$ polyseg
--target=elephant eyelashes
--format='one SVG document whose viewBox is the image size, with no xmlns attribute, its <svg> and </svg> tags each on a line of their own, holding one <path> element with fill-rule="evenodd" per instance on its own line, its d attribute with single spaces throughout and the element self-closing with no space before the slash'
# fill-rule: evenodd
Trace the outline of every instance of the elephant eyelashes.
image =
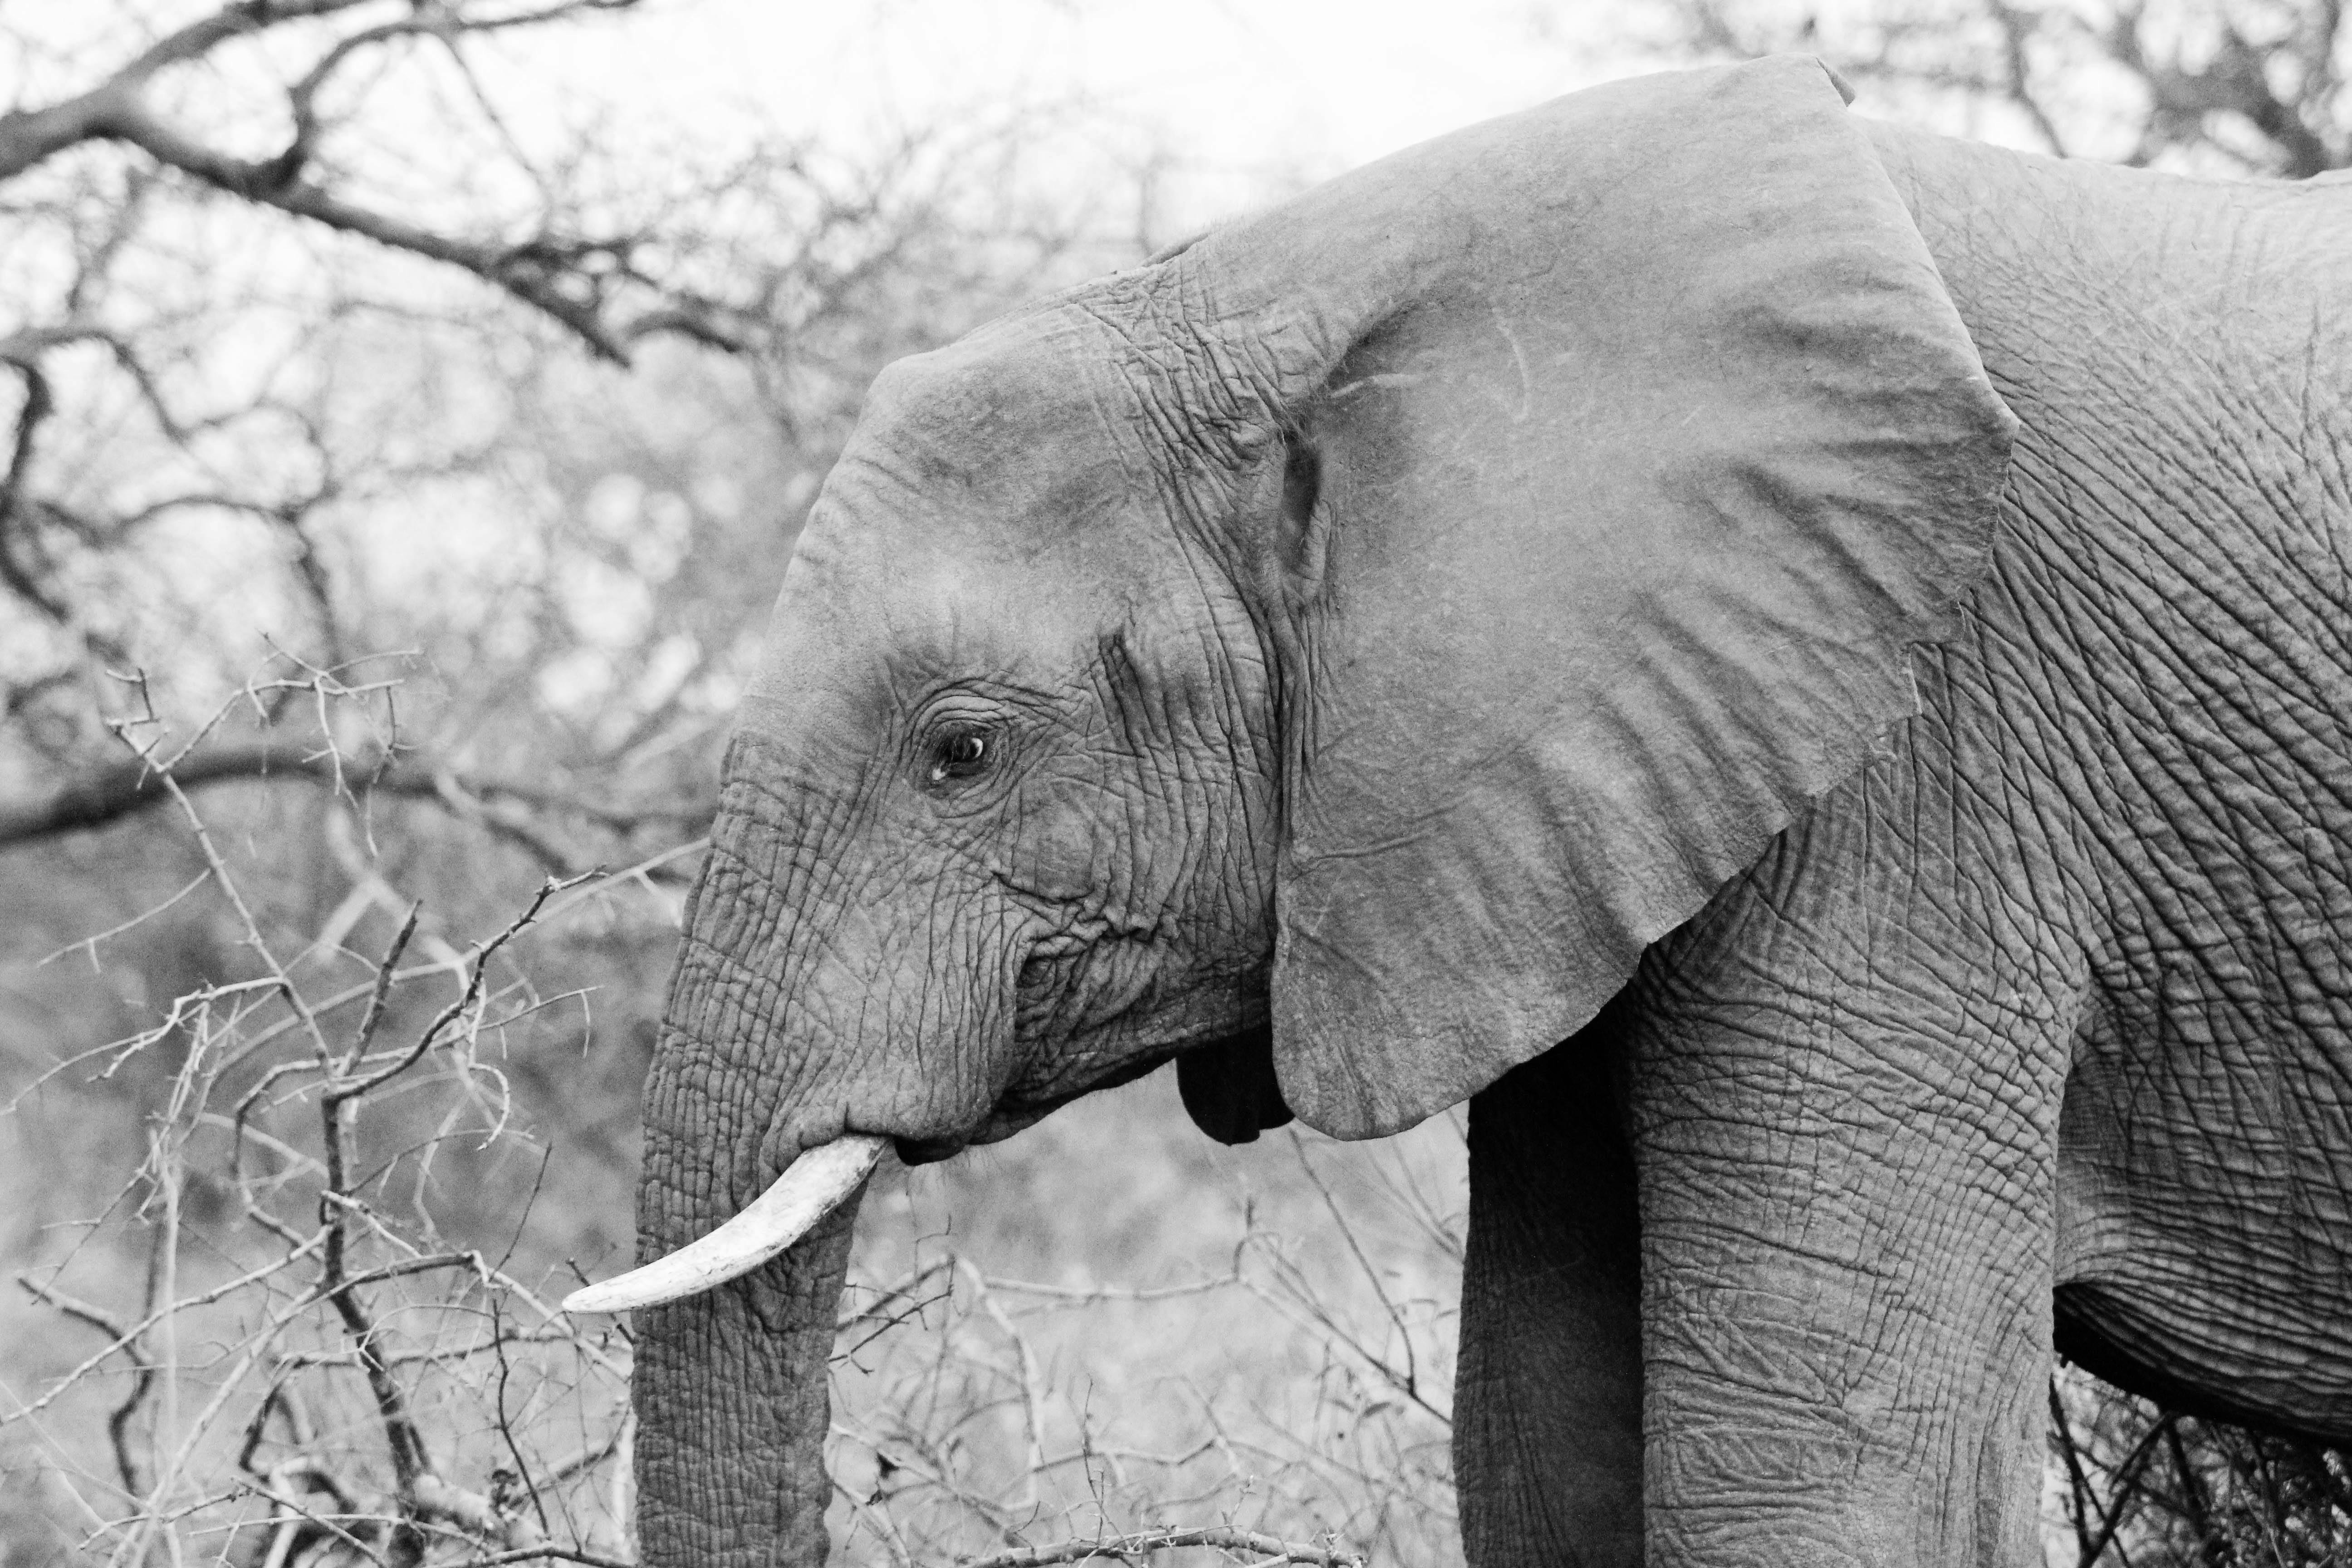
<svg viewBox="0 0 2352 1568">
<path fill-rule="evenodd" d="M 933 785 L 975 777 L 985 770 L 995 758 L 996 742 L 985 730 L 961 726 L 944 734 L 933 744 L 927 777 Z"/>
</svg>

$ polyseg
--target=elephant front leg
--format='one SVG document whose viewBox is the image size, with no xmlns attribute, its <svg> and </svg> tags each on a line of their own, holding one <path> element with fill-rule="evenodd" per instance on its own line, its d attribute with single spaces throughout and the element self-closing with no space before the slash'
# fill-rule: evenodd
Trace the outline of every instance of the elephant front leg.
<svg viewBox="0 0 2352 1568">
<path fill-rule="evenodd" d="M 1472 1100 L 1470 1112 L 1471 1220 L 1465 1269 L 1454 1445 L 1464 1545 L 1471 1568 L 1637 1568 L 1643 1560 L 1640 1256 L 1634 1167 L 1622 1121 L 1614 1069 L 1622 1033 L 1613 1009 L 1568 1042 L 1510 1072 Z"/>
<path fill-rule="evenodd" d="M 1845 904 L 1784 883 L 1738 891 L 1651 964 L 1633 1077 L 1633 1117 L 1642 1190 L 1648 1549 L 1653 1564 L 1994 1565 L 2034 1563 L 2050 1340 L 2056 1116 L 2074 1013 L 2054 935 L 1976 927 L 1961 907 L 1906 908 L 1880 878 L 1861 878 Z"/>
</svg>

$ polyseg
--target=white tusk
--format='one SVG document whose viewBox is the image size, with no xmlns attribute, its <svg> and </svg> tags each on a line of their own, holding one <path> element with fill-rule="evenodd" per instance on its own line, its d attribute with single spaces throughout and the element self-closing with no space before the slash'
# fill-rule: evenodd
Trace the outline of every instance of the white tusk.
<svg viewBox="0 0 2352 1568">
<path fill-rule="evenodd" d="M 566 1312 L 610 1312 L 674 1301 L 703 1292 L 751 1271 L 793 1245 L 860 1187 L 890 1143 L 885 1137 L 851 1133 L 800 1154 L 767 1190 L 736 1215 L 703 1237 L 635 1269 L 572 1292 L 561 1304 Z"/>
</svg>

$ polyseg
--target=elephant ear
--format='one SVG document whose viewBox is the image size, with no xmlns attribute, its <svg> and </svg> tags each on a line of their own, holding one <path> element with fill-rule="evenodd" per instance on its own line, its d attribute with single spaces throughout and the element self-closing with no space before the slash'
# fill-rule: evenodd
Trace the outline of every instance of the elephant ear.
<svg viewBox="0 0 2352 1568">
<path fill-rule="evenodd" d="M 1294 1117 L 1281 1099 L 1272 1058 L 1270 1032 L 1261 1027 L 1199 1047 L 1178 1057 L 1176 1064 L 1180 1098 L 1194 1124 L 1214 1140 L 1229 1146 L 1255 1141 L 1263 1131 L 1286 1125 Z"/>
<path fill-rule="evenodd" d="M 1275 634 L 1283 669 L 1286 811 L 1277 870 L 1272 1047 L 1283 1100 L 1311 1125 L 1346 1138 L 1395 1131 L 1467 1096 L 1583 1026 L 1630 976 L 1643 948 L 1694 915 L 1814 798 L 1859 767 L 1890 728 L 1918 709 L 1907 649 L 1950 631 L 1958 597 L 1984 570 L 2014 421 L 1992 389 L 1916 227 L 1823 67 L 1787 58 L 1613 84 L 1407 151 L 1189 252 L 1238 364 L 1271 366 L 1256 394 L 1265 445 L 1287 444 Z"/>
</svg>

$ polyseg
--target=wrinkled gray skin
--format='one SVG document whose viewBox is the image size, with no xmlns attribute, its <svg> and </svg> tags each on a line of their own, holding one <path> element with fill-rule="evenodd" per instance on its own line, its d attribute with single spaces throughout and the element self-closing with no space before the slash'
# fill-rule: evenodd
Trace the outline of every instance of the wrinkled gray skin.
<svg viewBox="0 0 2352 1568">
<path fill-rule="evenodd" d="M 1013 1132 L 1066 1099 L 1181 1054 L 1187 1104 L 1227 1139 L 1282 1117 L 1368 1137 L 1471 1098 L 1473 1213 L 1455 1442 L 1473 1563 L 2013 1563 L 2032 1558 L 2043 1381 L 2054 1345 L 2125 1385 L 2284 1430 L 2352 1439 L 2352 938 L 2351 185 L 2225 186 L 2042 161 L 1862 122 L 1811 62 L 1781 61 L 1615 85 L 1399 155 L 1158 264 L 1087 286 L 886 373 L 788 571 L 763 679 L 745 707 L 648 1096 L 641 1247 L 650 1257 L 710 1229 L 803 1151 L 848 1130 L 891 1135 L 917 1160 Z M 815 1563 L 823 1554 L 824 1365 L 848 1215 L 756 1276 L 640 1321 L 641 1535 L 649 1564 Z"/>
</svg>

